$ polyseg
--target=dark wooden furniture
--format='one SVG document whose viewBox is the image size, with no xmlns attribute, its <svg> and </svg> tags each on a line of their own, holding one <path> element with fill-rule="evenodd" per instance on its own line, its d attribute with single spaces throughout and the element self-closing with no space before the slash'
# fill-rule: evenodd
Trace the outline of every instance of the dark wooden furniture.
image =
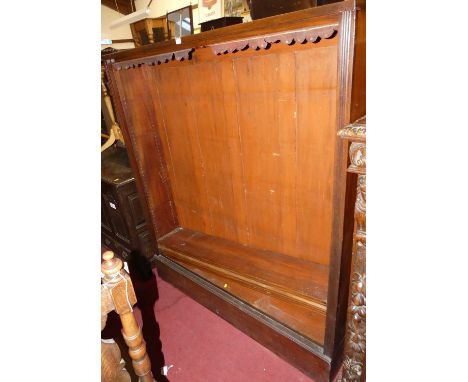
<svg viewBox="0 0 468 382">
<path fill-rule="evenodd" d="M 106 56 L 106 66 L 118 118 L 121 123 L 140 192 L 144 197 L 146 218 L 156 236 L 159 249 L 157 264 L 161 276 L 318 381 L 329 381 L 336 375 L 342 361 L 353 235 L 353 214 L 357 177 L 347 174 L 347 145 L 336 135 L 339 130 L 365 113 L 365 4 L 356 7 L 354 0 L 336 3 L 188 36 L 178 45 L 171 41 Z"/>
<path fill-rule="evenodd" d="M 365 116 L 342 130 L 338 133 L 341 138 L 350 142 L 349 151 L 350 165 L 347 171 L 353 174 L 357 174 L 357 193 L 355 205 L 354 220 L 355 218 L 353 245 L 353 256 L 351 272 L 351 279 L 347 323 L 344 364 L 342 382 L 359 381 L 365 381 L 366 377 L 366 264 L 366 119 Z"/>
<path fill-rule="evenodd" d="M 309 8 L 317 6 L 317 0 L 290 0 L 286 1 L 282 0 L 271 0 L 267 1 L 261 0 L 248 0 L 252 20 L 254 20 L 272 16 L 286 13 Z"/>
<path fill-rule="evenodd" d="M 243 17 L 226 17 L 228 16 L 200 23 L 201 28 L 201 32 L 203 32 L 208 31 L 213 29 L 217 29 L 228 26 L 237 24 L 242 23 Z"/>
<path fill-rule="evenodd" d="M 137 191 L 132 170 L 129 163 L 125 148 L 114 146 L 109 148 L 101 154 L 101 242 L 125 260 L 132 251 L 139 251 L 146 257 L 150 259 L 155 255 L 154 239 L 145 221 L 141 207 L 139 195 Z"/>
<path fill-rule="evenodd" d="M 168 40 L 173 37 L 173 30 L 171 29 L 165 16 L 155 18 L 147 18 L 134 23 L 130 24 L 131 33 L 136 47 L 140 46 Z"/>
<path fill-rule="evenodd" d="M 116 11 L 125 15 L 127 15 L 135 11 L 136 10 L 135 5 L 135 0 L 101 0 L 101 4 L 106 6 Z"/>
</svg>

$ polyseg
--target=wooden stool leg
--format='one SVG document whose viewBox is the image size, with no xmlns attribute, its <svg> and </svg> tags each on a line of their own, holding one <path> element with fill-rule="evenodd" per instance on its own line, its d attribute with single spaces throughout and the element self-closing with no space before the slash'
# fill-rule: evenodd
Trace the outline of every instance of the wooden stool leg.
<svg viewBox="0 0 468 382">
<path fill-rule="evenodd" d="M 141 330 L 137 323 L 133 313 L 133 306 L 137 301 L 132 283 L 130 278 L 126 271 L 122 269 L 122 261 L 114 257 L 113 252 L 109 251 L 103 254 L 104 261 L 101 266 L 101 270 L 104 275 L 103 282 L 103 286 L 109 294 L 112 301 L 114 310 L 119 314 L 122 324 L 122 333 L 125 341 L 129 348 L 129 354 L 132 360 L 133 367 L 141 382 L 154 382 L 152 373 L 150 360 L 146 352 L 146 344 L 143 338 Z"/>
<path fill-rule="evenodd" d="M 146 352 L 146 344 L 143 338 L 141 330 L 136 321 L 132 312 L 123 314 L 120 316 L 123 328 L 122 333 L 125 341 L 129 348 L 129 354 L 132 359 L 132 363 L 136 374 L 139 376 L 141 381 L 147 382 L 152 382 L 153 378 L 151 370 L 151 364 L 148 356 Z"/>
</svg>

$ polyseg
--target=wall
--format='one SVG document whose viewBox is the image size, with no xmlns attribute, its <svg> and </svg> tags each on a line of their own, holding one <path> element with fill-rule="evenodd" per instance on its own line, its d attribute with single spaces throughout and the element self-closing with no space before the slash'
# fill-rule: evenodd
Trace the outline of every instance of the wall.
<svg viewBox="0 0 468 382">
<path fill-rule="evenodd" d="M 130 27 L 131 26 L 127 25 L 120 26 L 116 28 L 110 29 L 109 25 L 114 21 L 124 16 L 123 14 L 119 13 L 112 9 L 108 7 L 101 5 L 101 39 L 109 39 L 113 40 L 118 39 L 133 39 L 131 32 Z M 101 50 L 107 47 L 111 46 L 116 49 L 130 49 L 135 47 L 133 43 L 116 43 L 118 44 L 106 45 L 101 45 Z"/>
<path fill-rule="evenodd" d="M 197 5 L 199 1 L 195 0 L 154 0 L 150 7 L 151 12 L 150 17 L 154 18 L 166 15 L 166 13 L 171 12 L 190 5 Z M 198 33 L 200 29 L 198 17 L 198 8 L 193 9 L 193 20 L 194 32 Z M 137 10 L 145 8 L 149 2 L 149 0 L 135 0 L 135 5 Z"/>
</svg>

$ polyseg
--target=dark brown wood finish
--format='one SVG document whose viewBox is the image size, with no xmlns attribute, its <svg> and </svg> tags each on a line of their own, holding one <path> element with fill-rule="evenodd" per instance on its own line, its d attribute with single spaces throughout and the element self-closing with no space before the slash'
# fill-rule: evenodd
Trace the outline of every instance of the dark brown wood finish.
<svg viewBox="0 0 468 382">
<path fill-rule="evenodd" d="M 145 221 L 140 202 L 140 198 L 136 188 L 133 173 L 128 160 L 126 151 L 123 147 L 112 146 L 101 154 L 101 235 L 102 243 L 112 250 L 120 257 L 126 260 L 131 251 L 138 251 L 146 257 L 150 259 L 155 255 L 156 249 L 155 241 Z"/>
<path fill-rule="evenodd" d="M 217 19 L 208 21 L 201 23 L 200 24 L 201 28 L 200 26 L 201 32 L 211 31 L 210 30 L 222 28 L 228 26 L 237 24 L 242 23 L 243 17 L 223 17 Z"/>
<path fill-rule="evenodd" d="M 345 215 L 345 208 L 346 192 L 343 199 L 343 192 L 334 192 L 333 207 L 333 225 L 331 238 L 332 244 L 332 252 L 330 262 L 327 319 L 324 352 L 334 358 L 341 352 L 344 330 L 342 323 L 345 317 L 346 310 L 343 306 L 344 299 L 343 295 L 346 295 L 348 284 L 347 280 L 343 280 L 343 275 L 347 275 L 350 254 L 349 249 L 349 244 L 352 239 L 345 229 L 351 229 L 350 217 Z M 337 100 L 337 112 L 336 131 L 349 122 L 349 110 L 352 68 L 348 63 L 352 62 L 354 39 L 354 11 L 346 10 L 340 14 L 340 26 L 339 30 L 340 40 L 338 59 L 338 76 L 339 96 Z M 347 159 L 345 147 L 341 141 L 337 140 L 335 144 L 334 190 L 346 190 L 346 169 Z M 349 218 L 346 222 L 345 217 Z"/>
<path fill-rule="evenodd" d="M 134 39 L 113 39 L 112 42 L 113 44 L 118 43 L 129 43 L 129 42 L 133 43 L 135 42 Z"/>
<path fill-rule="evenodd" d="M 348 156 L 347 145 L 341 141 L 337 141 L 336 148 L 335 188 L 346 189 L 344 201 L 335 194 L 336 199 L 334 203 L 334 223 L 333 238 L 335 242 L 333 247 L 337 252 L 341 250 L 341 256 L 336 253 L 331 257 L 329 287 L 327 325 L 325 352 L 330 355 L 341 353 L 344 339 L 344 325 L 335 326 L 335 322 L 343 322 L 346 316 L 346 299 L 348 295 L 352 240 L 352 219 L 355 196 L 356 177 L 352 175 L 346 176 L 347 161 Z M 342 29 L 339 70 L 341 93 L 337 125 L 337 130 L 359 117 L 365 114 L 365 100 L 366 95 L 365 80 L 366 76 L 365 47 L 366 42 L 365 17 L 365 1 L 360 1 L 357 7 L 357 12 L 348 10 L 342 13 L 340 25 Z"/>
<path fill-rule="evenodd" d="M 116 11 L 125 15 L 127 15 L 135 11 L 136 10 L 134 0 L 101 0 L 101 4 L 106 6 Z"/>
<path fill-rule="evenodd" d="M 200 286 L 195 298 L 204 300 L 211 294 L 225 293 L 256 312 L 251 318 L 257 320 L 255 333 L 242 320 L 229 320 L 226 311 L 241 309 L 242 304 L 220 305 L 225 311 L 218 313 L 267 346 L 273 346 L 263 327 L 268 325 L 261 317 L 267 317 L 274 322 L 277 335 L 284 336 L 282 343 L 315 342 L 314 346 L 301 350 L 290 344 L 273 350 L 321 381 L 329 380 L 340 365 L 343 344 L 351 258 L 355 177 L 346 177 L 347 146 L 335 133 L 365 108 L 365 91 L 354 89 L 353 81 L 365 84 L 365 24 L 360 16 L 355 37 L 356 8 L 352 0 L 283 15 L 182 38 L 182 44 L 164 42 L 106 56 L 106 66 L 125 140 L 129 143 L 130 159 L 138 174 L 137 180 L 144 196 L 147 216 L 160 247 L 159 264 L 166 270 L 162 275 L 179 286 L 186 286 L 187 278 Z M 304 350 L 321 361 L 309 368 L 296 360 Z"/>
<path fill-rule="evenodd" d="M 267 17 L 313 7 L 317 6 L 317 0 L 291 0 L 287 1 L 281 0 L 272 0 L 268 1 L 258 0 L 248 0 L 248 2 L 252 19 L 255 20 Z"/>
<path fill-rule="evenodd" d="M 359 118 L 366 114 L 366 5 L 364 0 L 359 5 L 359 10 L 356 14 L 356 20 L 355 45 L 353 60 L 354 60 L 353 64 L 352 87 L 350 111 L 350 122 L 356 121 Z"/>
</svg>

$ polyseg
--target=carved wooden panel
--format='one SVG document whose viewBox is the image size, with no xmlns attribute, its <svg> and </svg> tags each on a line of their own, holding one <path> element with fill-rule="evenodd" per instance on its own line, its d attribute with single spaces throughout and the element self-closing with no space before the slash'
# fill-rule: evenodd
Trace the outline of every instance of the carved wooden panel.
<svg viewBox="0 0 468 382">
<path fill-rule="evenodd" d="M 129 202 L 130 210 L 133 219 L 133 223 L 137 230 L 142 228 L 145 223 L 144 217 L 139 197 L 138 193 L 135 192 L 127 196 L 128 202 Z"/>
<path fill-rule="evenodd" d="M 144 216 L 144 211 L 141 205 L 141 194 L 137 193 L 134 178 L 128 162 L 128 157 L 126 152 L 123 148 L 117 147 L 111 147 L 102 154 L 101 177 L 101 228 L 102 238 L 106 246 L 114 251 L 125 259 L 130 252 L 136 250 L 143 254 L 150 259 L 155 254 L 154 245 L 149 245 L 143 246 L 137 237 L 143 232 L 149 232 Z M 149 239 L 147 244 L 152 243 Z"/>
<path fill-rule="evenodd" d="M 340 137 L 351 141 L 349 152 L 350 156 L 350 164 L 348 171 L 357 174 L 357 191 L 354 216 L 355 220 L 353 254 L 353 260 L 351 274 L 346 337 L 342 382 L 355 381 L 365 381 L 366 343 L 366 174 L 366 119 L 364 117 L 339 132 Z"/>
<path fill-rule="evenodd" d="M 118 201 L 111 192 L 110 187 L 104 184 L 103 188 L 105 188 L 102 194 L 102 199 L 106 208 L 108 217 L 112 227 L 112 231 L 115 235 L 126 243 L 130 244 L 130 237 L 127 226 L 123 217 L 120 211 L 120 206 Z"/>
</svg>

